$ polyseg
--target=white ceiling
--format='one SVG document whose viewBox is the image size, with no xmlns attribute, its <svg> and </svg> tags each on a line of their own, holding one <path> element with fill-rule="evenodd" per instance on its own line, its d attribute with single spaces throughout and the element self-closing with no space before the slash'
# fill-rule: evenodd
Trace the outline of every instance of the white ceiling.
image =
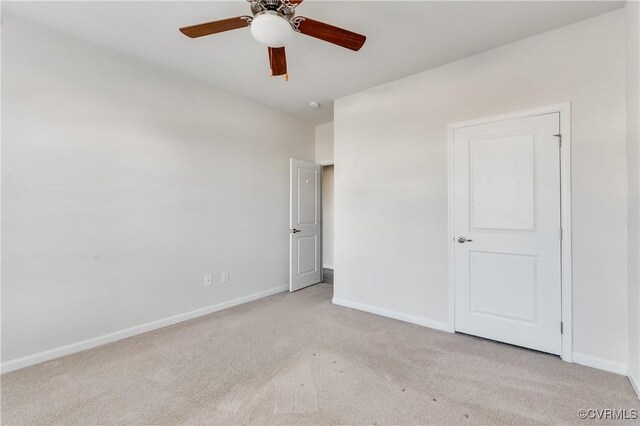
<svg viewBox="0 0 640 426">
<path fill-rule="evenodd" d="M 387 82 L 603 13 L 623 6 L 623 1 L 582 1 L 550 2 L 546 1 L 476 2 L 325 1 L 307 0 L 297 9 L 299 14 L 367 35 L 367 42 L 360 52 L 354 52 L 299 34 L 287 48 L 289 81 L 285 83 L 282 77 L 270 77 L 266 49 L 254 41 L 248 28 L 191 40 L 179 33 L 178 27 L 235 16 L 249 14 L 249 7 L 245 0 L 228 1 L 165 2 L 159 1 L 131 2 L 2 2 L 3 13 L 10 13 L 153 64 L 168 68 L 242 97 L 315 123 L 331 121 L 333 117 L 332 100 Z M 322 106 L 316 110 L 307 107 L 310 100 L 318 100 Z"/>
</svg>

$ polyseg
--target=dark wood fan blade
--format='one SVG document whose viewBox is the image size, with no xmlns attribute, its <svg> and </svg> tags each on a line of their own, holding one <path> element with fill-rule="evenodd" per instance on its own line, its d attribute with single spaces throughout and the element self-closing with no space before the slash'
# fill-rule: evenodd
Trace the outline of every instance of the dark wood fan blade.
<svg viewBox="0 0 640 426">
<path fill-rule="evenodd" d="M 268 47 L 271 75 L 276 76 L 283 75 L 287 74 L 287 67 L 286 62 L 285 47 L 280 47 L 276 48 Z"/>
<path fill-rule="evenodd" d="M 298 30 L 302 33 L 312 37 L 316 38 L 344 47 L 354 51 L 358 51 L 362 47 L 366 40 L 365 36 L 305 17 L 302 17 L 299 22 Z"/>
<path fill-rule="evenodd" d="M 250 17 L 243 16 L 241 17 L 237 17 L 205 23 L 181 28 L 180 31 L 187 36 L 191 38 L 195 38 L 232 30 L 249 26 Z"/>
</svg>

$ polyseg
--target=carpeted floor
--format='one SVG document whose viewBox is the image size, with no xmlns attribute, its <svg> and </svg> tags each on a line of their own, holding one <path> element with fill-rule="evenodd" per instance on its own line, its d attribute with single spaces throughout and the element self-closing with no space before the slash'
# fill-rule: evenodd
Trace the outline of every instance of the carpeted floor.
<svg viewBox="0 0 640 426">
<path fill-rule="evenodd" d="M 576 423 L 599 424 L 607 422 L 578 419 L 578 409 L 640 409 L 639 403 L 626 377 L 564 362 L 556 357 L 463 335 L 446 333 L 330 304 L 333 286 L 320 284 L 292 294 L 284 293 L 160 330 L 1 376 L 2 424 L 420 424 L 556 424 Z M 629 419 L 625 424 L 638 424 Z"/>
</svg>

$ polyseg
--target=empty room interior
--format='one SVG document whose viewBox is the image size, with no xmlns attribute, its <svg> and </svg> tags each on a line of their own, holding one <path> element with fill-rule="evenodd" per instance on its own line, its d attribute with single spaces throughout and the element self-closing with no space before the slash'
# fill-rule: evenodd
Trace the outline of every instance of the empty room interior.
<svg viewBox="0 0 640 426">
<path fill-rule="evenodd" d="M 231 1 L 1 1 L 1 304 L 0 423 L 8 425 L 351 424 L 391 425 L 640 424 L 640 2 L 635 1 L 385 1 L 237 0 Z"/>
</svg>

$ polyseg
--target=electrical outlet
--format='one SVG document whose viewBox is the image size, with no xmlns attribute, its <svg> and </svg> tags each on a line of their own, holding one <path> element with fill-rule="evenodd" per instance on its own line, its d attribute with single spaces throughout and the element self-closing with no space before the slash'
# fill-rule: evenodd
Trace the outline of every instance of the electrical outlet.
<svg viewBox="0 0 640 426">
<path fill-rule="evenodd" d="M 370 285 L 374 285 L 375 283 L 375 279 L 373 274 L 370 274 L 368 277 L 368 284 Z"/>
<path fill-rule="evenodd" d="M 222 283 L 226 283 L 229 282 L 229 271 L 223 271 L 221 275 L 221 281 Z"/>
<path fill-rule="evenodd" d="M 213 283 L 213 279 L 212 274 L 207 274 L 206 276 L 205 274 L 204 286 L 211 286 Z"/>
</svg>

